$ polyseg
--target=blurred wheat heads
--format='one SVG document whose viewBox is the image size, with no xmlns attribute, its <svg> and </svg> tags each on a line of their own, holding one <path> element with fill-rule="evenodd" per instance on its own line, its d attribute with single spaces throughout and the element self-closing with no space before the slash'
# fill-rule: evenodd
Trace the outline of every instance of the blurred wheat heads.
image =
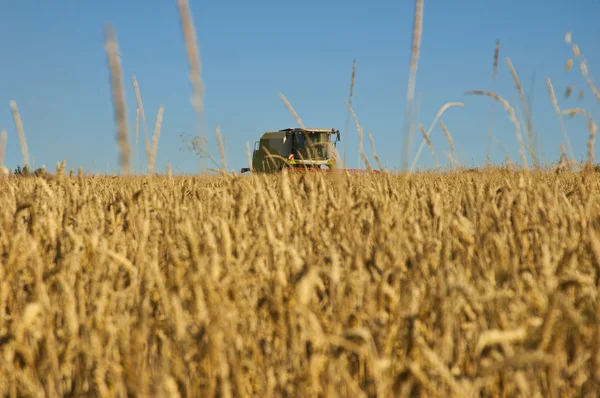
<svg viewBox="0 0 600 398">
<path fill-rule="evenodd" d="M 123 84 L 122 69 L 119 53 L 119 48 L 114 27 L 108 23 L 105 29 L 105 48 L 107 55 L 111 85 L 115 121 L 117 128 L 117 143 L 120 154 L 119 162 L 121 169 L 121 173 L 125 175 L 129 174 L 131 170 L 130 160 L 131 156 L 131 151 L 128 134 L 128 130 L 127 115 L 125 103 L 125 93 Z"/>
</svg>

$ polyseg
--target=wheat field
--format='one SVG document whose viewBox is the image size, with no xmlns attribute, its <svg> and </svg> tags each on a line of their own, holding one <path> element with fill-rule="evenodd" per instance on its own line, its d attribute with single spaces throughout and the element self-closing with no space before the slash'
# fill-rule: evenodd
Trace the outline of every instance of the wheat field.
<svg viewBox="0 0 600 398">
<path fill-rule="evenodd" d="M 25 169 L 14 173 L 3 164 L 8 130 L 0 130 L 0 397 L 21 397 L 593 397 L 600 396 L 600 169 L 594 161 L 596 125 L 589 111 L 579 108 L 561 109 L 549 76 L 545 82 L 563 133 L 562 156 L 555 168 L 539 163 L 539 143 L 520 80 L 509 58 L 505 58 L 520 97 L 525 121 L 519 121 L 513 105 L 495 92 L 500 47 L 497 41 L 493 61 L 494 91 L 472 90 L 467 93 L 488 97 L 492 104 L 487 155 L 489 161 L 495 105 L 500 104 L 514 125 L 522 168 L 506 156 L 506 165 L 469 169 L 460 164 L 453 140 L 441 117 L 447 108 L 465 105 L 455 101 L 443 105 L 428 131 L 412 119 L 422 29 L 423 0 L 416 0 L 403 144 L 405 172 L 416 130 L 424 136 L 408 173 L 392 173 L 382 169 L 380 174 L 316 173 L 228 174 L 218 125 L 216 130 L 223 172 L 216 176 L 162 175 L 154 171 L 164 110 L 160 105 L 153 134 L 150 138 L 138 82 L 131 76 L 136 98 L 135 146 L 131 145 L 119 48 L 114 28 L 107 26 L 105 46 L 122 176 L 65 173 L 66 160 L 58 163 L 55 175 L 44 168 L 29 172 L 30 154 L 16 101 L 10 103 Z M 193 92 L 192 105 L 198 117 L 198 137 L 191 145 L 206 162 L 202 68 L 191 11 L 186 0 L 177 0 Z M 587 164 L 578 168 L 562 118 L 569 115 L 588 118 Z M 565 65 L 568 73 L 576 62 L 596 101 L 600 98 L 579 48 L 568 32 L 564 39 L 574 52 Z M 449 144 L 450 169 L 441 169 L 429 134 L 438 122 Z M 132 174 L 132 158 L 139 145 L 139 128 L 143 128 L 148 175 Z M 356 68 L 354 61 L 347 107 L 357 125 L 360 159 L 371 168 L 363 151 L 363 129 L 352 107 Z M 412 173 L 426 143 L 436 161 L 436 170 Z M 279 95 L 300 127 L 303 122 L 283 93 Z"/>
<path fill-rule="evenodd" d="M 413 175 L 307 175 L 122 178 L 78 176 L 17 177 L 0 181 L 0 395 L 10 397 L 74 396 L 237 397 L 262 396 L 383 397 L 400 396 L 515 396 L 532 397 L 597 396 L 600 379 L 598 281 L 600 266 L 600 197 L 596 172 L 528 172 L 492 168 L 483 170 Z"/>
</svg>

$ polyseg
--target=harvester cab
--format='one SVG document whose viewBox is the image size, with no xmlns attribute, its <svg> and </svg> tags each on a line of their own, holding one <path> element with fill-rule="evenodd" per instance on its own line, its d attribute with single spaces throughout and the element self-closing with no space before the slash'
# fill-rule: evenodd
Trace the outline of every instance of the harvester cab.
<svg viewBox="0 0 600 398">
<path fill-rule="evenodd" d="M 252 158 L 252 168 L 241 168 L 242 173 L 251 171 L 269 173 L 278 172 L 285 168 L 319 169 L 324 166 L 330 169 L 335 169 L 337 157 L 336 145 L 340 138 L 340 130 L 330 129 L 289 128 L 273 132 L 267 132 L 255 143 Z"/>
</svg>

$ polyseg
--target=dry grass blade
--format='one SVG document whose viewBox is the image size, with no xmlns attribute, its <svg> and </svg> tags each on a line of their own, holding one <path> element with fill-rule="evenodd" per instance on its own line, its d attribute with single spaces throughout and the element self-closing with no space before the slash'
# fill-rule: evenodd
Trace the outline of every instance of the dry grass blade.
<svg viewBox="0 0 600 398">
<path fill-rule="evenodd" d="M 131 168 L 130 163 L 130 154 L 131 150 L 129 142 L 127 119 L 125 100 L 125 93 L 122 80 L 122 71 L 119 53 L 119 49 L 114 28 L 109 25 L 106 28 L 106 38 L 105 45 L 107 56 L 111 81 L 112 94 L 115 122 L 117 126 L 117 142 L 120 153 L 120 157 L 119 162 L 122 174 L 126 175 L 130 173 Z"/>
<path fill-rule="evenodd" d="M 409 71 L 410 70 L 407 90 L 406 109 L 404 123 L 404 130 L 403 134 L 404 138 L 403 161 L 403 171 L 408 167 L 414 131 L 416 124 L 414 109 L 414 103 L 416 83 L 416 78 L 420 49 L 421 39 L 423 27 L 423 0 L 415 0 L 415 7 L 412 37 L 411 59 Z"/>
<path fill-rule="evenodd" d="M 523 165 L 526 171 L 529 170 L 527 159 L 524 151 L 525 145 L 522 138 L 520 126 L 516 118 L 514 110 L 507 101 L 498 95 L 497 94 L 481 90 L 472 90 L 465 93 L 468 95 L 474 94 L 475 95 L 483 95 L 488 96 L 494 99 L 501 104 L 504 108 L 509 114 L 510 119 L 515 127 L 516 132 L 517 140 L 520 146 L 520 154 Z"/>
</svg>

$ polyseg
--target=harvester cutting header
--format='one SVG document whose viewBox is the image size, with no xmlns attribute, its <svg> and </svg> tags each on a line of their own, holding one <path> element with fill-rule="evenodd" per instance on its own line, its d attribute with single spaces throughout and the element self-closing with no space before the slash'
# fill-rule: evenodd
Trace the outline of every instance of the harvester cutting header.
<svg viewBox="0 0 600 398">
<path fill-rule="evenodd" d="M 260 140 L 255 143 L 252 158 L 252 168 L 242 168 L 241 173 L 249 172 L 276 173 L 286 168 L 291 171 L 335 171 L 364 172 L 368 170 L 352 169 L 340 169 L 336 167 L 338 157 L 336 147 L 337 142 L 340 141 L 340 130 L 323 128 L 289 128 L 282 130 L 264 133 Z"/>
</svg>

